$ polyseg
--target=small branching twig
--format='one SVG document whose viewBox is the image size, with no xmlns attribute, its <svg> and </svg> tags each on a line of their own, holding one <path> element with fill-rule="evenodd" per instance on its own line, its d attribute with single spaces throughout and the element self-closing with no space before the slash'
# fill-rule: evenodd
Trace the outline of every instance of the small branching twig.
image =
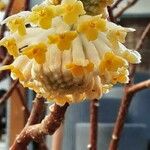
<svg viewBox="0 0 150 150">
<path fill-rule="evenodd" d="M 12 57 L 9 55 L 7 55 L 4 59 L 1 64 L 2 66 L 7 65 L 9 65 L 12 61 Z M 9 71 L 5 70 L 7 71 L 0 71 L 0 81 L 6 78 L 7 74 Z"/>
<path fill-rule="evenodd" d="M 53 109 L 51 113 L 44 118 L 41 123 L 33 125 L 30 125 L 30 123 L 34 122 L 34 120 L 32 116 L 30 117 L 26 126 L 25 127 L 17 137 L 10 149 L 11 150 L 18 150 L 26 148 L 29 143 L 33 140 L 39 143 L 40 142 L 42 141 L 44 136 L 47 135 L 52 135 L 59 127 L 64 119 L 65 111 L 66 113 L 67 107 L 70 105 L 67 103 L 63 106 L 62 107 L 56 104 L 55 104 Z M 34 113 L 33 114 L 34 116 Z"/>
<path fill-rule="evenodd" d="M 44 102 L 45 100 L 41 97 L 37 95 L 33 102 L 33 106 L 31 112 L 30 117 L 29 117 L 25 127 L 26 128 L 31 125 L 35 124 L 39 122 L 39 115 L 40 117 L 44 108 Z M 14 150 L 20 150 L 19 147 L 13 147 Z M 22 146 L 23 150 L 25 150 L 27 149 L 27 146 L 23 147 Z M 45 145 L 44 141 L 41 141 L 43 145 Z"/>
<path fill-rule="evenodd" d="M 23 109 L 25 113 L 25 120 L 27 120 L 30 114 L 30 112 L 27 106 L 26 100 L 19 87 L 18 86 L 15 88 L 18 94 L 18 96 L 21 98 L 19 98 L 21 102 Z"/>
<path fill-rule="evenodd" d="M 118 5 L 124 0 L 116 0 L 116 1 L 111 7 L 112 10 L 118 7 Z"/>
<path fill-rule="evenodd" d="M 117 119 L 114 130 L 112 136 L 111 142 L 109 148 L 109 150 L 116 150 L 118 149 L 118 145 L 122 131 L 124 124 L 128 109 L 133 97 L 137 92 L 143 90 L 147 88 L 150 88 L 150 80 L 146 80 L 148 81 L 144 81 L 140 83 L 133 85 L 132 86 L 128 88 L 128 86 L 125 90 L 125 94 L 123 98 L 122 97 L 122 102 L 120 107 Z"/>
<path fill-rule="evenodd" d="M 97 140 L 98 126 L 98 113 L 99 101 L 96 99 L 95 99 L 91 101 L 90 112 L 90 144 L 88 145 L 88 149 L 91 150 L 97 150 Z"/>
<path fill-rule="evenodd" d="M 145 39 L 147 35 L 150 31 L 150 23 L 149 23 L 144 30 L 141 36 L 141 37 L 137 43 L 135 50 L 139 51 L 142 47 Z M 130 70 L 130 78 L 133 82 L 134 74 L 135 74 L 137 65 L 131 65 Z"/>
<path fill-rule="evenodd" d="M 30 9 L 30 0 L 25 0 L 25 2 L 24 7 L 25 5 L 24 10 L 26 11 Z"/>
<path fill-rule="evenodd" d="M 17 80 L 15 80 L 12 84 L 8 91 L 4 94 L 0 100 L 0 104 L 4 103 L 7 99 L 8 100 L 11 95 L 16 88 L 18 90 L 18 86 L 17 88 L 19 81 Z M 21 102 L 26 115 L 26 118 L 28 118 L 30 113 L 27 107 L 25 100 L 22 95 L 20 91 L 18 91 L 19 96 L 21 97 L 20 100 L 21 98 Z"/>
<path fill-rule="evenodd" d="M 112 8 L 109 6 L 107 8 L 109 16 L 109 20 L 113 22 L 117 22 L 116 21 L 114 17 Z"/>
<path fill-rule="evenodd" d="M 140 83 L 136 84 L 133 84 L 133 81 L 134 75 L 136 71 L 136 65 L 132 65 L 131 67 L 130 78 L 130 83 L 126 85 L 124 91 L 124 95 L 121 101 L 122 101 L 118 114 L 114 129 L 113 131 L 112 138 L 110 143 L 109 150 L 117 150 L 119 142 L 124 125 L 125 119 L 127 115 L 127 112 L 129 108 L 130 104 L 135 93 L 137 93 L 139 91 L 150 87 L 150 80 L 144 81 Z M 147 35 L 150 30 L 150 26 L 148 25 L 147 25 L 136 46 L 136 50 L 140 50 L 142 47 L 144 41 Z"/>
<path fill-rule="evenodd" d="M 138 0 L 128 0 L 127 4 L 122 8 L 121 9 L 114 17 L 115 17 L 115 19 L 119 18 L 126 10 L 134 5 Z"/>
<path fill-rule="evenodd" d="M 0 104 L 1 104 L 7 100 L 11 95 L 14 90 L 18 84 L 19 81 L 17 80 L 13 82 L 9 90 L 4 94 L 0 100 Z"/>
</svg>

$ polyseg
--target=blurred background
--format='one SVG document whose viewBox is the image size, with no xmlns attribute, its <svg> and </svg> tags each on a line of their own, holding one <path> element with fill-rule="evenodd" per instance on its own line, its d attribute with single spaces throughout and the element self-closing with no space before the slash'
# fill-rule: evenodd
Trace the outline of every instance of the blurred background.
<svg viewBox="0 0 150 150">
<path fill-rule="evenodd" d="M 127 116 L 122 138 L 120 143 L 119 150 L 150 150 L 150 90 L 147 89 L 136 94 L 130 108 Z M 87 149 L 89 129 L 89 101 L 84 102 L 79 104 L 74 104 L 69 107 L 65 117 L 64 127 L 63 138 L 60 139 L 60 144 L 62 141 L 62 150 L 83 150 Z M 26 121 L 25 112 L 19 100 L 20 97 L 18 92 L 14 91 L 10 99 L 4 103 L 0 104 L 0 150 L 7 150 L 12 143 L 14 139 L 24 126 Z M 114 123 L 115 122 L 121 98 L 123 94 L 123 87 L 118 85 L 119 86 L 114 87 L 112 91 L 101 99 L 99 103 L 99 117 L 98 146 L 98 150 L 107 150 L 111 135 Z M 127 42 L 126 43 L 130 49 L 134 49 L 138 40 L 142 33 L 145 27 L 150 21 L 150 0 L 138 0 L 138 2 L 131 8 L 126 11 L 118 21 L 118 23 L 124 26 L 136 28 L 136 32 L 130 33 L 127 38 Z M 145 41 L 142 49 L 140 52 L 142 56 L 142 63 L 138 67 L 137 72 L 135 78 L 135 82 L 139 82 L 150 78 L 150 34 L 148 34 Z M 34 94 L 31 90 L 24 89 L 20 86 L 21 91 L 25 98 L 28 104 L 29 109 L 31 109 Z M 10 78 L 6 76 L 5 80 L 0 81 L 0 98 L 10 86 Z M 14 9 L 14 13 L 18 11 L 23 6 L 23 1 L 15 0 Z M 41 0 L 31 0 L 30 7 L 43 1 Z M 52 138 L 47 136 L 47 144 L 50 150 Z M 29 148 L 31 150 L 37 150 L 36 144 L 32 143 Z M 2 20 L 4 13 L 4 9 L 1 9 L 0 14 L 0 20 Z M 9 0 L 2 0 L 7 5 Z M 51 150 L 60 150 L 54 148 Z M 127 0 L 121 0 L 125 2 Z M 46 104 L 47 106 L 50 104 Z"/>
</svg>

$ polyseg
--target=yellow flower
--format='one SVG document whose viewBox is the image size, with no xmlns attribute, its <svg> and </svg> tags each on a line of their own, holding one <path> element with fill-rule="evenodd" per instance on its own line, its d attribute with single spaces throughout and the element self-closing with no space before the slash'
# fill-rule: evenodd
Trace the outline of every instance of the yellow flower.
<svg viewBox="0 0 150 150">
<path fill-rule="evenodd" d="M 89 40 L 91 40 L 92 41 L 97 39 L 99 30 L 101 32 L 107 31 L 106 30 L 106 20 L 101 18 L 101 16 L 99 15 L 97 16 L 95 16 L 87 19 L 87 20 L 79 22 L 78 26 L 77 27 L 78 32 L 84 33 L 88 39 Z"/>
<path fill-rule="evenodd" d="M 22 54 L 27 56 L 29 59 L 33 59 L 33 57 L 38 64 L 43 64 L 44 63 L 46 58 L 47 47 L 44 43 L 40 43 L 38 44 L 33 45 L 26 47 L 28 48 L 24 48 L 22 51 Z"/>
<path fill-rule="evenodd" d="M 83 76 L 84 74 L 92 72 L 94 68 L 94 64 L 92 63 L 90 63 L 86 66 L 80 66 L 72 63 L 65 66 L 67 67 L 65 68 L 69 69 L 74 76 Z"/>
<path fill-rule="evenodd" d="M 69 0 L 69 1 L 63 4 L 62 5 L 62 15 L 65 23 L 69 24 L 70 25 L 76 23 L 77 19 L 78 19 L 79 15 L 81 15 L 85 14 L 84 8 L 82 3 L 81 1 L 73 0 Z"/>
<path fill-rule="evenodd" d="M 112 84 L 116 84 L 117 82 L 122 83 L 128 83 L 129 79 L 128 77 L 129 73 L 127 69 L 124 67 L 120 68 L 119 68 L 117 72 L 112 73 L 112 79 L 111 80 Z"/>
<path fill-rule="evenodd" d="M 16 41 L 14 38 L 6 38 L 0 41 L 0 46 L 3 46 L 7 48 L 9 54 L 13 56 L 13 57 L 17 57 L 19 55 L 19 51 L 17 46 Z"/>
<path fill-rule="evenodd" d="M 103 74 L 106 70 L 109 71 L 114 72 L 118 70 L 118 68 L 125 67 L 127 66 L 127 63 L 125 59 L 121 58 L 121 57 L 116 55 L 112 52 L 109 52 L 105 53 L 105 54 L 100 63 L 99 70 L 100 68 L 100 74 Z"/>
<path fill-rule="evenodd" d="M 26 34 L 25 19 L 20 17 L 15 17 L 17 18 L 13 18 L 7 22 L 7 25 L 11 32 L 17 32 L 20 34 L 18 35 L 24 36 Z"/>
<path fill-rule="evenodd" d="M 11 73 L 15 75 L 15 77 L 22 81 L 26 80 L 25 79 L 25 78 L 23 74 L 19 69 L 20 68 L 15 67 L 12 65 L 8 65 L 0 67 L 0 71 L 7 70 L 11 70 Z"/>
<path fill-rule="evenodd" d="M 114 47 L 118 46 L 118 42 L 125 43 L 125 37 L 126 39 L 127 32 L 123 30 L 113 29 L 111 30 L 109 30 L 107 34 L 107 37 Z"/>
<path fill-rule="evenodd" d="M 39 26 L 44 29 L 47 29 L 51 27 L 52 22 L 52 18 L 56 17 L 55 16 L 55 12 L 54 7 L 50 6 L 38 5 L 40 6 L 36 6 L 32 8 L 32 12 L 27 19 L 28 21 Z"/>
<path fill-rule="evenodd" d="M 77 37 L 77 33 L 74 31 L 67 31 L 69 32 L 65 32 L 60 34 L 55 34 L 48 36 L 49 43 L 52 44 L 56 44 L 58 48 L 62 51 L 64 50 L 68 50 L 71 46 L 72 41 Z"/>
</svg>

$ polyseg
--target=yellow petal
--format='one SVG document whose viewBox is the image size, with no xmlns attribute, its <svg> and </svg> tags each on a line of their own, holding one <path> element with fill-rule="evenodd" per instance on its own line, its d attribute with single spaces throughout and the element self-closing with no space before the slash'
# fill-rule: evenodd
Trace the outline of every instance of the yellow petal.
<svg viewBox="0 0 150 150">
<path fill-rule="evenodd" d="M 78 34 L 74 31 L 67 31 L 69 32 L 65 32 L 60 34 L 56 34 L 50 35 L 48 36 L 49 44 L 56 44 L 57 46 L 61 51 L 70 49 L 72 42 L 76 37 L 77 35 Z"/>
<path fill-rule="evenodd" d="M 0 41 L 0 45 L 6 47 L 6 48 L 8 51 L 8 53 L 14 57 L 17 57 L 19 55 L 19 51 L 17 46 L 16 41 L 14 38 L 7 38 L 5 39 L 4 39 Z"/>
<path fill-rule="evenodd" d="M 46 58 L 47 47 L 44 43 L 40 43 L 38 44 L 33 45 L 26 47 L 28 48 L 24 48 L 22 51 L 22 54 L 28 56 L 28 58 L 33 59 L 33 57 L 38 64 L 43 64 L 45 62 Z"/>
</svg>

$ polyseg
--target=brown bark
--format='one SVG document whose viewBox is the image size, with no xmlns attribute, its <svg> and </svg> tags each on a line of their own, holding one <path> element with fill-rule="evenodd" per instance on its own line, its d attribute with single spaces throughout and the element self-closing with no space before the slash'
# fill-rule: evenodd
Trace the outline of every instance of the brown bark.
<svg viewBox="0 0 150 150">
<path fill-rule="evenodd" d="M 123 127 L 124 126 L 125 118 L 127 114 L 128 109 L 131 102 L 134 95 L 135 94 L 139 91 L 143 90 L 147 88 L 150 88 L 150 80 L 146 80 L 148 81 L 144 81 L 140 83 L 134 85 L 130 87 L 126 87 L 125 90 L 125 94 L 123 98 L 122 97 L 122 102 L 120 107 L 119 112 L 115 126 L 112 136 L 111 142 L 109 148 L 109 150 L 117 150 L 119 141 L 120 139 Z"/>
<path fill-rule="evenodd" d="M 33 125 L 29 125 L 27 124 L 20 134 L 18 136 L 14 142 L 15 143 L 11 146 L 10 150 L 17 150 L 24 149 L 29 143 L 29 142 L 33 140 L 39 143 L 39 142 L 44 139 L 42 138 L 46 135 L 51 135 L 59 128 L 61 124 L 64 119 L 65 111 L 66 113 L 67 107 L 70 105 L 67 103 L 63 106 L 62 107 L 56 104 L 55 103 L 54 108 L 52 112 L 43 119 L 41 123 Z M 33 122 L 32 118 L 32 116 L 28 122 Z"/>
<path fill-rule="evenodd" d="M 88 145 L 88 149 L 91 150 L 97 150 L 97 140 L 98 126 L 98 113 L 99 101 L 96 99 L 95 99 L 91 101 L 90 110 L 90 144 Z"/>
</svg>

